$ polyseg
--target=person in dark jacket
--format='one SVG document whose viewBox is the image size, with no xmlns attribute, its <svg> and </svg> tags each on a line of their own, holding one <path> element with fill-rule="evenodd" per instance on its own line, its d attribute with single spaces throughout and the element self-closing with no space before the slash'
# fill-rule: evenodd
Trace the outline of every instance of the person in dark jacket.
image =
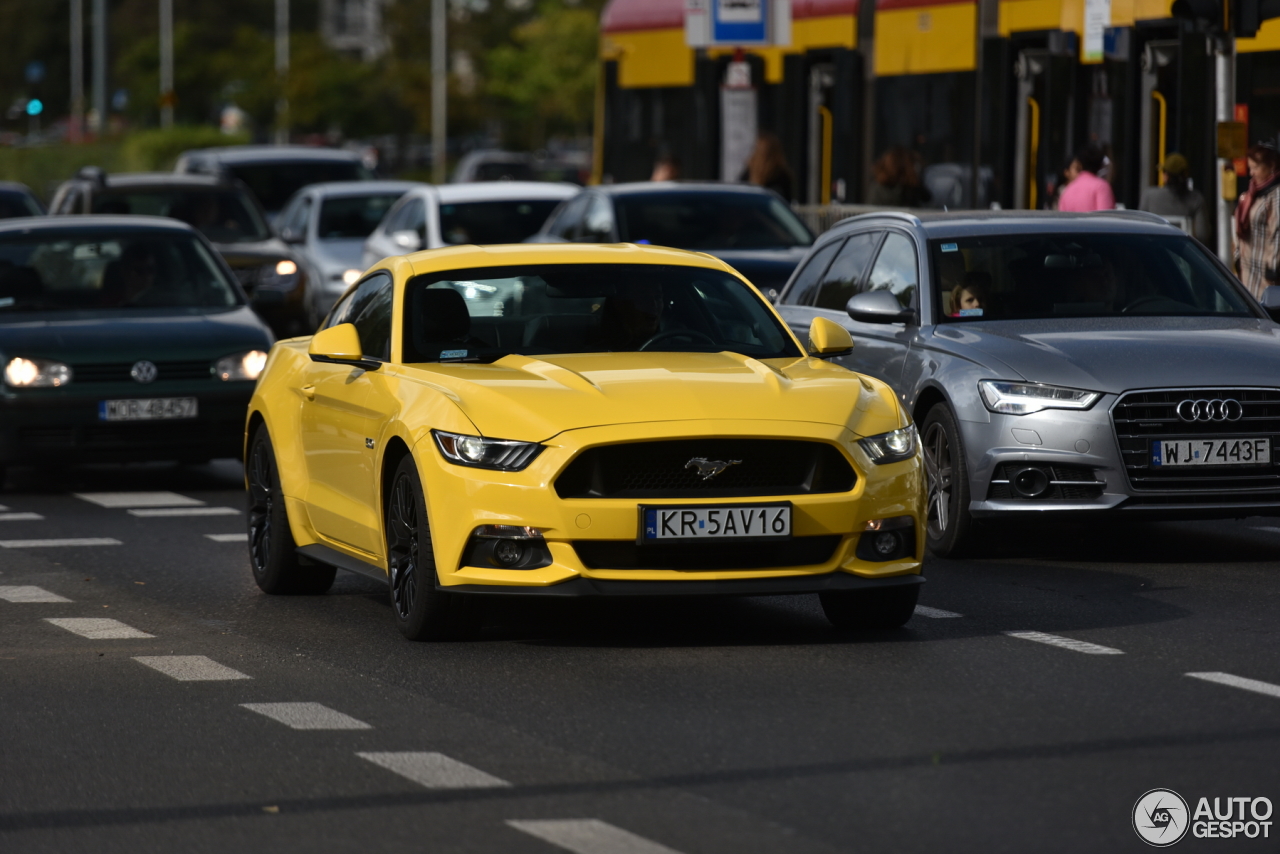
<svg viewBox="0 0 1280 854">
<path fill-rule="evenodd" d="M 873 181 L 868 193 L 867 204 L 896 208 L 918 208 L 931 199 L 931 195 L 922 182 L 911 153 L 903 146 L 894 146 L 885 152 L 872 167 Z"/>
<path fill-rule="evenodd" d="M 778 136 L 770 132 L 761 132 L 758 136 L 752 153 L 739 179 L 772 190 L 789 202 L 794 201 L 794 176 L 787 163 L 784 149 Z"/>
</svg>

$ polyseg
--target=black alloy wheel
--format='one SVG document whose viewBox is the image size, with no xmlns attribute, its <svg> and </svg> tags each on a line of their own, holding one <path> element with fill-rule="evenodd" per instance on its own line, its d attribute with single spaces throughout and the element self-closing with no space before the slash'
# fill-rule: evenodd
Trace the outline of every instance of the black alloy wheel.
<svg viewBox="0 0 1280 854">
<path fill-rule="evenodd" d="M 835 591 L 819 593 L 819 599 L 824 613 L 833 626 L 843 631 L 869 631 L 901 628 L 912 616 L 917 603 L 920 584 L 908 584 L 900 586 L 885 587 L 854 591 Z"/>
<path fill-rule="evenodd" d="M 291 532 L 274 453 L 265 425 L 259 425 L 251 439 L 246 466 L 248 486 L 248 535 L 251 566 L 256 583 L 265 592 L 271 594 L 318 594 L 326 592 L 332 585 L 336 575 L 336 568 L 306 562 L 297 555 L 295 542 Z"/>
<path fill-rule="evenodd" d="M 946 403 L 938 403 L 929 410 L 922 429 L 922 452 L 925 469 L 927 500 L 926 521 L 927 545 L 932 552 L 941 557 L 961 557 L 971 546 L 974 523 L 968 509 L 970 498 L 967 469 L 957 423 Z"/>
</svg>

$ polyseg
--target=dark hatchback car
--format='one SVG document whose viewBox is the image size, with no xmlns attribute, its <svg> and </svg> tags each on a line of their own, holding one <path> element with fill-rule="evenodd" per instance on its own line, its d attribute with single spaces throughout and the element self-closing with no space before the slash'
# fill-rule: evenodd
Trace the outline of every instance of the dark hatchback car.
<svg viewBox="0 0 1280 854">
<path fill-rule="evenodd" d="M 749 185 L 689 182 L 645 182 L 590 187 L 562 204 L 530 242 L 641 243 L 709 253 L 729 263 L 768 296 L 770 290 L 780 290 L 813 241 L 813 235 L 783 200 L 773 192 Z"/>
<path fill-rule="evenodd" d="M 307 300 L 312 284 L 294 252 L 272 230 L 254 196 L 240 181 L 223 176 L 152 173 L 109 174 L 95 167 L 87 167 L 57 189 L 51 207 L 52 215 L 91 214 L 141 215 L 176 218 L 194 227 L 213 243 L 252 300 L 251 305 L 279 337 L 289 337 L 313 330 L 307 314 Z"/>
<path fill-rule="evenodd" d="M 42 216 L 45 211 L 43 206 L 26 185 L 14 182 L 0 182 L 0 219 L 4 219 L 35 216 Z"/>
<path fill-rule="evenodd" d="M 273 340 L 270 331 L 248 306 L 243 291 L 207 240 L 187 225 L 161 218 L 88 216 L 34 218 L 0 224 L 0 475 L 5 466 L 76 462 L 166 460 L 195 462 L 241 454 L 244 412 Z"/>
</svg>

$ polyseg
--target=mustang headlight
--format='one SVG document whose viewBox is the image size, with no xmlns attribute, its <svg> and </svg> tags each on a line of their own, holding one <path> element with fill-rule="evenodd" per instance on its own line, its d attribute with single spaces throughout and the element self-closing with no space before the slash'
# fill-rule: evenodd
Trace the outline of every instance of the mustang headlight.
<svg viewBox="0 0 1280 854">
<path fill-rule="evenodd" d="M 1100 393 L 1042 384 L 985 380 L 981 380 L 978 385 L 985 404 L 990 411 L 1002 414 L 1025 415 L 1048 409 L 1086 410 L 1101 397 Z"/>
<path fill-rule="evenodd" d="M 496 439 L 437 431 L 432 431 L 441 452 L 450 462 L 460 465 L 506 471 L 518 471 L 524 469 L 544 448 L 540 444 Z"/>
<path fill-rule="evenodd" d="M 909 459 L 915 454 L 918 447 L 917 432 L 914 424 L 890 432 L 860 439 L 859 444 L 873 462 L 879 465 L 899 462 Z"/>
<path fill-rule="evenodd" d="M 7 385 L 17 388 L 60 387 L 70 382 L 72 378 L 72 369 L 66 364 L 50 360 L 22 358 L 18 357 L 10 360 L 4 368 L 4 380 Z"/>
<path fill-rule="evenodd" d="M 258 350 L 254 350 L 225 357 L 216 361 L 213 367 L 215 376 L 224 381 L 241 380 L 256 380 L 261 374 L 266 364 L 268 353 Z"/>
</svg>

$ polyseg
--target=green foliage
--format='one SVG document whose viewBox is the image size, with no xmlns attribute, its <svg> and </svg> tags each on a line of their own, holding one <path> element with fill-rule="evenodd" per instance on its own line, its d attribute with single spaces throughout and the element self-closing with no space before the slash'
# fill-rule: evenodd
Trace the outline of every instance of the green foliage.
<svg viewBox="0 0 1280 854">
<path fill-rule="evenodd" d="M 119 167 L 121 143 L 117 142 L 103 142 L 93 144 L 19 148 L 0 148 L 0 180 L 21 182 L 30 187 L 36 195 L 47 203 L 59 183 L 71 177 L 81 167 L 95 165 L 111 171 Z"/>
<path fill-rule="evenodd" d="M 127 136 L 120 145 L 118 162 L 121 171 L 167 171 L 172 169 L 179 155 L 189 149 L 239 144 L 249 142 L 247 135 L 237 136 L 223 134 L 216 128 L 208 126 L 177 126 L 167 129 L 152 129 L 135 132 Z"/>
</svg>

